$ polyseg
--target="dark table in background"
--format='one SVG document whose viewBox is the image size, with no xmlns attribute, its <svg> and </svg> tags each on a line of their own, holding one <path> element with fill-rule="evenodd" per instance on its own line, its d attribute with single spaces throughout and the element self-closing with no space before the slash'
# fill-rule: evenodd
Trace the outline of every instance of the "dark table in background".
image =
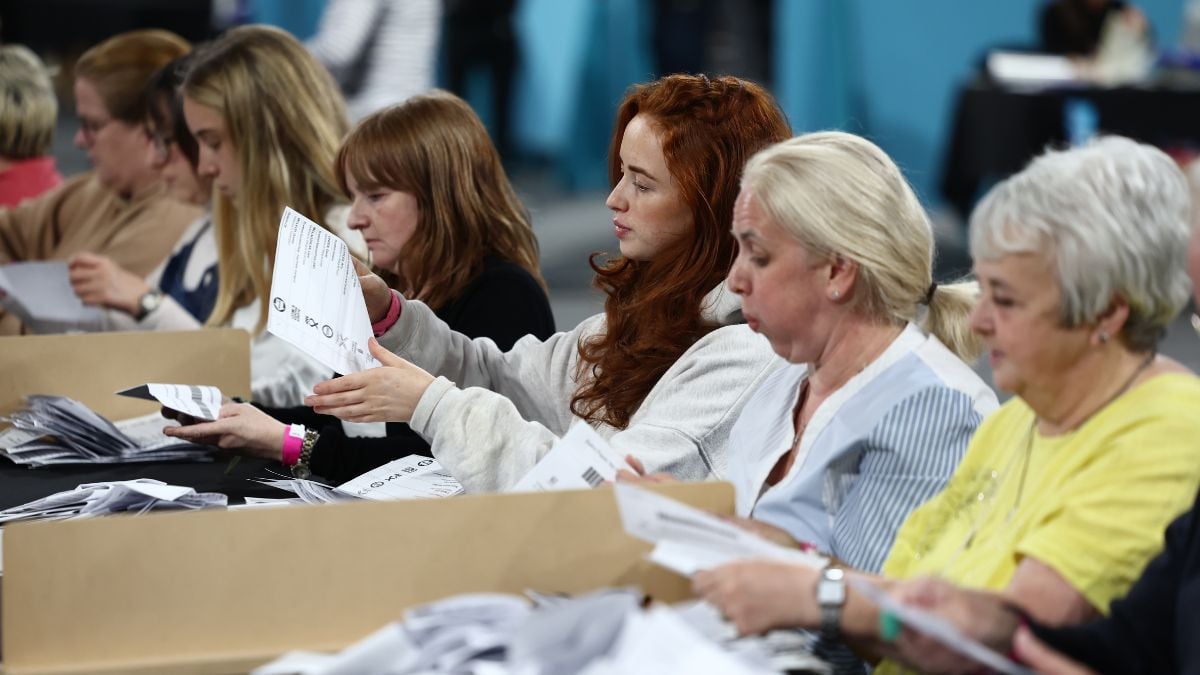
<svg viewBox="0 0 1200 675">
<path fill-rule="evenodd" d="M 62 491 L 72 489 L 83 483 L 151 478 L 170 484 L 194 488 L 198 492 L 218 492 L 228 495 L 230 504 L 241 503 L 248 496 L 274 498 L 286 498 L 294 495 L 247 479 L 256 477 L 271 477 L 267 469 L 285 473 L 279 462 L 257 459 L 242 458 L 230 473 L 226 474 L 227 460 L 221 459 L 211 462 L 171 462 L 104 465 L 64 465 L 36 468 L 30 468 L 17 465 L 0 456 L 0 510 L 22 504 Z"/>
<path fill-rule="evenodd" d="M 1083 88 L 1066 88 L 1026 91 L 1001 87 L 982 78 L 960 89 L 954 113 L 952 130 L 945 158 L 940 189 L 945 199 L 965 217 L 969 212 L 980 189 L 989 181 L 1005 178 L 1017 172 L 1048 146 L 1064 146 L 1067 141 L 1064 107 L 1069 100 L 1078 99 L 1089 102 L 1097 111 L 1099 132 L 1125 136 L 1163 148 L 1181 146 L 1200 148 L 1200 90 L 1161 87 Z"/>
</svg>

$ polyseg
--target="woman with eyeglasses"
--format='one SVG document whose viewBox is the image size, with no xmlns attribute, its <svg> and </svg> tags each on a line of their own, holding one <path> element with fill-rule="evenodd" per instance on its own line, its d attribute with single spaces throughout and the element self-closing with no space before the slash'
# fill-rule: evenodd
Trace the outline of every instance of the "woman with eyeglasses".
<svg viewBox="0 0 1200 675">
<path fill-rule="evenodd" d="M 171 195 L 180 201 L 205 208 L 204 213 L 191 224 L 181 237 L 171 257 L 147 277 L 143 278 L 121 267 L 109 257 L 91 253 L 78 254 L 70 260 L 70 280 L 76 293 L 85 304 L 105 308 L 101 328 L 108 330 L 151 330 L 171 326 L 171 314 L 185 313 L 196 321 L 205 321 L 216 301 L 218 265 L 216 241 L 209 207 L 212 191 L 212 179 L 197 173 L 198 145 L 188 130 L 182 112 L 182 97 L 177 93 L 191 60 L 190 55 L 176 59 L 155 74 L 146 90 L 147 126 L 153 144 L 146 155 L 148 165 L 158 170 Z"/>
<path fill-rule="evenodd" d="M 190 51 L 188 43 L 170 32 L 159 30 L 137 30 L 115 36 L 86 51 L 76 63 L 74 89 L 76 110 L 82 124 L 74 143 L 86 152 L 94 170 L 71 178 L 57 188 L 12 209 L 0 209 L 0 262 L 64 259 L 85 251 L 108 256 L 117 264 L 142 278 L 151 273 L 170 253 L 184 231 L 201 213 L 194 205 L 182 203 L 168 193 L 159 170 L 144 161 L 154 144 L 146 125 L 147 114 L 144 93 L 149 78 L 164 65 Z M 0 313 L 0 335 L 22 331 L 17 318 Z"/>
</svg>

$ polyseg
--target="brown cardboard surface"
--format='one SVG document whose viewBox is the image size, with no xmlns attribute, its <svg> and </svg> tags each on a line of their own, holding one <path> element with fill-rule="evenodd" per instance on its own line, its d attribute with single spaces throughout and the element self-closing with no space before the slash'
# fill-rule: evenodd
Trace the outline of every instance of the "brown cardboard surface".
<svg viewBox="0 0 1200 675">
<path fill-rule="evenodd" d="M 228 396 L 250 397 L 249 334 L 238 329 L 204 329 L 178 332 L 127 332 L 0 337 L 0 416 L 21 406 L 23 396 L 30 394 L 66 395 L 79 400 L 104 416 L 114 420 L 147 414 L 160 408 L 157 403 L 113 395 L 115 391 L 150 382 L 216 385 Z"/>
<path fill-rule="evenodd" d="M 208 673 L 241 671 L 290 649 L 339 649 L 402 615 L 404 608 L 460 593 L 538 591 L 576 593 L 617 585 L 637 585 L 657 599 L 676 600 L 690 596 L 689 582 L 642 559 L 650 546 L 624 534 L 610 488 L 589 491 L 469 496 L 443 500 L 357 503 L 275 509 L 150 515 L 8 526 L 4 541 L 3 645 L 6 673 L 141 672 Z M 657 491 L 720 514 L 732 513 L 733 491 L 728 483 L 656 485 Z"/>
</svg>

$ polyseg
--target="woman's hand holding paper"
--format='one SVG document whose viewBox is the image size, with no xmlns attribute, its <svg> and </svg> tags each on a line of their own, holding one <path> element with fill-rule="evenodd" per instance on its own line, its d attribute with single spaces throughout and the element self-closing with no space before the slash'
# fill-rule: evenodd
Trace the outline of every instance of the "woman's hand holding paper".
<svg viewBox="0 0 1200 675">
<path fill-rule="evenodd" d="M 384 365 L 378 367 L 343 376 L 317 384 L 314 388 L 314 394 L 305 398 L 305 405 L 313 407 L 315 412 L 334 416 L 349 422 L 408 422 L 425 391 L 435 378 L 425 371 L 388 351 L 372 339 L 369 343 L 370 352 Z"/>
</svg>

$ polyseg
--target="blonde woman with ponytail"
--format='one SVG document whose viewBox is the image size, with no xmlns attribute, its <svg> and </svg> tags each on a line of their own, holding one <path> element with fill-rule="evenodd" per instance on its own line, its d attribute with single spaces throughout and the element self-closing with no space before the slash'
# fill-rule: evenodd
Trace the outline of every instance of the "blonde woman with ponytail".
<svg viewBox="0 0 1200 675">
<path fill-rule="evenodd" d="M 732 227 L 740 248 L 726 283 L 742 297 L 745 319 L 789 363 L 764 380 L 734 425 L 730 441 L 729 477 L 737 487 L 737 513 L 778 534 L 810 545 L 860 569 L 878 571 L 906 514 L 941 489 L 957 465 L 977 425 L 998 405 L 994 393 L 968 366 L 980 349 L 969 331 L 969 313 L 978 294 L 974 283 L 934 285 L 932 278 L 933 238 L 929 219 L 899 169 L 879 148 L 863 138 L 836 131 L 799 136 L 763 150 L 747 162 Z"/>
<path fill-rule="evenodd" d="M 184 116 L 199 145 L 198 174 L 212 179 L 216 188 L 213 209 L 218 246 L 219 275 L 217 298 L 205 325 L 241 327 L 252 333 L 252 388 L 255 401 L 270 406 L 298 405 L 314 384 L 329 377 L 329 370 L 264 330 L 279 220 L 286 205 L 342 236 L 354 254 L 366 258 L 362 237 L 346 227 L 348 208 L 335 176 L 334 163 L 340 141 L 349 129 L 344 104 L 331 77 L 293 37 L 278 29 L 262 26 L 243 26 L 229 31 L 198 54 L 182 86 Z M 188 317 L 176 316 L 171 327 L 184 327 Z"/>
</svg>

